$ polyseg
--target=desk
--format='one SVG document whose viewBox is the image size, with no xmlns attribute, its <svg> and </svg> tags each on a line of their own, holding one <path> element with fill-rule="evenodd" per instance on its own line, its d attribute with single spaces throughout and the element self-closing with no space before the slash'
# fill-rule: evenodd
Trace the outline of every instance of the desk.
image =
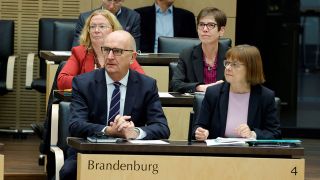
<svg viewBox="0 0 320 180">
<path fill-rule="evenodd" d="M 186 96 L 182 95 L 179 93 L 169 93 L 175 97 L 160 97 L 160 100 L 162 104 L 164 113 L 165 113 L 171 133 L 170 138 L 170 140 L 187 140 L 189 124 L 189 117 L 191 110 L 192 112 L 193 100 L 193 96 Z M 71 92 L 58 91 L 54 91 L 54 96 L 62 101 L 71 101 Z M 54 107 L 57 108 L 57 106 Z"/>
<path fill-rule="evenodd" d="M 164 91 L 162 92 L 168 91 L 169 83 L 169 63 L 174 61 L 178 61 L 179 55 L 179 54 L 166 53 L 162 53 L 156 54 L 150 53 L 152 54 L 139 55 L 137 56 L 137 60 L 144 70 L 146 74 L 153 78 L 157 80 L 157 84 L 159 91 Z M 58 67 L 58 65 L 61 61 L 65 61 L 70 57 L 66 55 L 60 56 L 58 56 L 54 54 L 50 51 L 40 51 L 40 57 L 46 60 L 47 67 L 46 88 L 47 86 L 46 93 L 46 104 L 47 104 L 55 74 Z"/>
<path fill-rule="evenodd" d="M 281 180 L 286 179 L 304 179 L 305 161 L 303 158 L 304 152 L 304 148 L 300 147 L 292 148 L 276 147 L 246 147 L 242 146 L 238 147 L 232 146 L 212 146 L 208 147 L 205 143 L 194 143 L 190 145 L 185 141 L 169 141 L 170 144 L 162 145 L 143 145 L 132 144 L 127 142 L 106 144 L 98 143 L 90 143 L 84 139 L 74 138 L 68 138 L 68 144 L 80 152 L 78 155 L 78 179 L 93 179 L 96 177 L 107 177 L 111 179 L 151 179 L 155 180 L 160 179 L 180 179 L 189 180 L 199 179 L 203 180 L 210 179 L 277 179 Z M 146 165 L 145 171 L 138 169 L 130 169 L 129 164 L 140 166 Z M 115 165 L 112 167 L 107 167 L 107 164 Z M 156 164 L 156 171 L 154 166 Z"/>
</svg>

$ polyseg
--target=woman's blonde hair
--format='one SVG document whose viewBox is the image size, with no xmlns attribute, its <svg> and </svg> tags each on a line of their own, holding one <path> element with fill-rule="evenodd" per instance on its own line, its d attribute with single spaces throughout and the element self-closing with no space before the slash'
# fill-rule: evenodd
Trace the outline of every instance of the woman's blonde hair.
<svg viewBox="0 0 320 180">
<path fill-rule="evenodd" d="M 226 53 L 226 59 L 230 59 L 239 61 L 239 62 L 244 64 L 246 67 L 246 78 L 249 84 L 251 85 L 255 85 L 264 83 L 265 81 L 263 70 L 263 65 L 261 56 L 259 50 L 254 46 L 243 44 L 245 45 L 238 45 L 229 49 Z"/>
<path fill-rule="evenodd" d="M 117 19 L 114 14 L 107 10 L 103 10 L 99 9 L 99 10 L 94 11 L 87 19 L 81 33 L 80 38 L 80 45 L 82 45 L 89 49 L 91 49 L 91 41 L 89 32 L 90 22 L 93 16 L 99 15 L 103 15 L 109 22 L 112 28 L 112 31 L 121 30 L 122 30 L 122 26 L 121 25 Z"/>
</svg>

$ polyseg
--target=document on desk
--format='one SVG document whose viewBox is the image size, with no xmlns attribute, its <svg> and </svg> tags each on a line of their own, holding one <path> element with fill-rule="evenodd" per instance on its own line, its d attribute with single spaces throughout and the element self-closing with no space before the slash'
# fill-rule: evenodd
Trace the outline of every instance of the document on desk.
<svg viewBox="0 0 320 180">
<path fill-rule="evenodd" d="M 160 97 L 165 98 L 163 97 L 168 97 L 172 98 L 175 97 L 167 92 L 158 92 L 159 96 Z"/>
<path fill-rule="evenodd" d="M 160 140 L 129 140 L 130 143 L 135 144 L 168 144 L 170 143 Z"/>
<path fill-rule="evenodd" d="M 248 141 L 252 141 L 256 139 L 248 138 L 225 138 L 219 137 L 215 139 L 209 139 L 204 141 L 207 143 L 207 146 L 243 146 L 248 145 L 247 143 Z"/>
<path fill-rule="evenodd" d="M 71 56 L 71 51 L 51 51 L 51 53 L 57 56 Z"/>
</svg>

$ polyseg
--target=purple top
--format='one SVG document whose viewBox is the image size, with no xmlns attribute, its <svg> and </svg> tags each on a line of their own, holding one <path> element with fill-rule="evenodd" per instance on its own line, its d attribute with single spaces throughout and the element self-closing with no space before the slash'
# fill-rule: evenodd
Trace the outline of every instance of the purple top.
<svg viewBox="0 0 320 180">
<path fill-rule="evenodd" d="M 217 72 L 217 55 L 214 62 L 214 63 L 212 67 L 208 64 L 207 65 L 205 58 L 204 61 L 204 71 L 203 69 L 204 77 L 204 83 L 207 84 L 213 83 L 216 82 Z"/>
<path fill-rule="evenodd" d="M 239 137 L 236 132 L 235 129 L 239 127 L 240 124 L 247 124 L 248 112 L 250 93 L 251 92 L 241 94 L 230 92 L 229 93 L 229 97 L 228 110 L 226 124 L 225 137 Z"/>
</svg>

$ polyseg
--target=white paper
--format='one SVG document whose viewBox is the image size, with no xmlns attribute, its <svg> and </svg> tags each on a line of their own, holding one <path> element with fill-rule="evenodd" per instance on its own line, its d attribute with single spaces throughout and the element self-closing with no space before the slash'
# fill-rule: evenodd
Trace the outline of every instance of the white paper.
<svg viewBox="0 0 320 180">
<path fill-rule="evenodd" d="M 219 137 L 215 139 L 209 139 L 204 141 L 207 143 L 207 146 L 216 146 L 231 145 L 236 146 L 234 145 L 238 145 L 242 146 L 247 144 L 245 143 L 248 141 L 256 140 L 252 138 L 223 138 Z"/>
<path fill-rule="evenodd" d="M 138 53 L 138 56 L 149 56 L 151 54 L 149 53 Z"/>
<path fill-rule="evenodd" d="M 160 140 L 129 140 L 130 143 L 137 144 L 168 144 L 170 143 Z"/>
<path fill-rule="evenodd" d="M 167 92 L 158 92 L 160 98 L 161 97 L 168 97 L 172 98 L 175 96 L 173 96 Z"/>
<path fill-rule="evenodd" d="M 71 51 L 52 51 L 50 52 L 57 56 L 71 56 Z"/>
</svg>

